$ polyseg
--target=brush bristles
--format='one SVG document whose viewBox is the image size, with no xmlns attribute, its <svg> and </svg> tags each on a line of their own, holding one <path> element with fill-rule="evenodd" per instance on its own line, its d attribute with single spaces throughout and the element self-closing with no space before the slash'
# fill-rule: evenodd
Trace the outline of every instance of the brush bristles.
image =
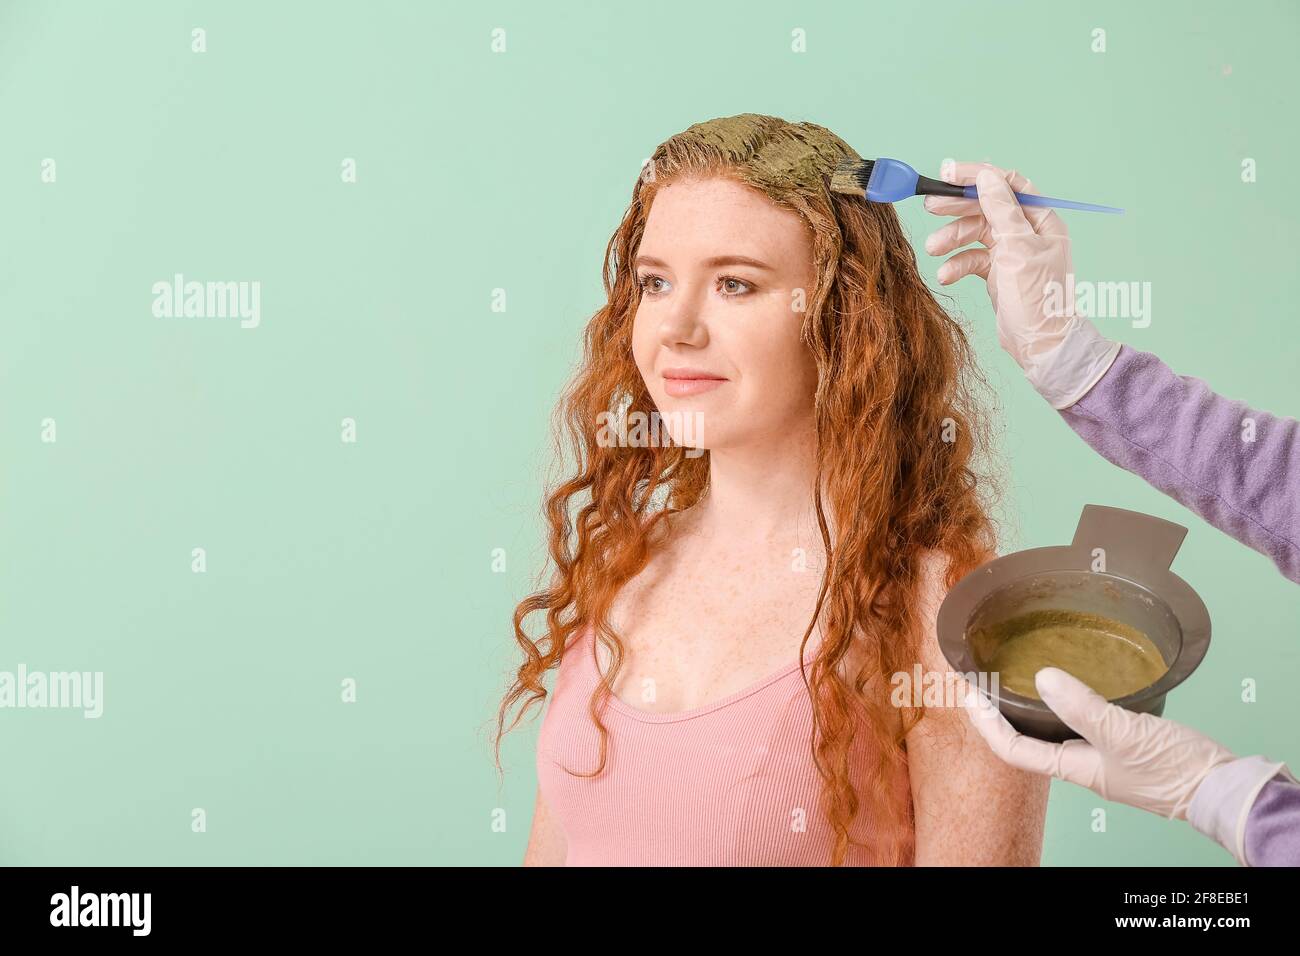
<svg viewBox="0 0 1300 956">
<path fill-rule="evenodd" d="M 833 192 L 861 196 L 865 193 L 875 161 L 869 160 L 840 160 L 831 178 L 830 187 Z"/>
</svg>

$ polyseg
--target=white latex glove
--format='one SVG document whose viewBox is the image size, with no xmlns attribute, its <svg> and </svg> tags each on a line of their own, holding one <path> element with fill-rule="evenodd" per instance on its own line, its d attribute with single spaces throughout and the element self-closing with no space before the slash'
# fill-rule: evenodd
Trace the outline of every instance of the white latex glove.
<svg viewBox="0 0 1300 956">
<path fill-rule="evenodd" d="M 1072 782 L 1089 789 L 1105 799 L 1131 805 L 1171 819 L 1187 820 L 1187 810 L 1200 784 L 1213 769 L 1237 759 L 1233 753 L 1205 735 L 1176 722 L 1148 714 L 1138 714 L 1112 704 L 1081 681 L 1059 668 L 1049 667 L 1037 671 L 1035 685 L 1044 702 L 1082 738 L 1054 744 L 1020 734 L 982 693 L 973 689 L 965 701 L 973 724 L 999 758 L 1018 768 Z"/>
<path fill-rule="evenodd" d="M 1073 273 L 1069 234 L 1063 221 L 1052 208 L 1021 206 L 1012 192 L 1039 194 L 1030 181 L 1014 170 L 1008 172 L 986 163 L 945 163 L 940 172 L 942 180 L 962 185 L 976 184 L 978 200 L 927 196 L 924 207 L 935 214 L 960 216 L 928 236 L 924 247 L 931 255 L 942 255 L 976 241 L 987 248 L 968 249 L 951 256 L 941 267 L 937 276 L 944 286 L 972 273 L 985 279 L 997 320 L 999 342 L 1023 369 L 1028 380 L 1057 410 L 1075 404 L 1109 369 L 1122 346 L 1103 337 L 1088 319 L 1075 313 Z"/>
</svg>

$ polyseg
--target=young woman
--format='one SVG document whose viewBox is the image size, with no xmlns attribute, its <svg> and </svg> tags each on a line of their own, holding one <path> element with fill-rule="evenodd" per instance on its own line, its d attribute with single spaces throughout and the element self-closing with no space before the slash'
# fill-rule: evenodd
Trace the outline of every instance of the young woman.
<svg viewBox="0 0 1300 956">
<path fill-rule="evenodd" d="M 607 301 L 586 327 L 584 360 L 561 405 L 575 472 L 547 496 L 552 584 L 519 604 L 513 625 L 525 657 L 498 715 L 497 743 L 546 692 L 541 678 L 558 666 L 538 741 L 539 794 L 525 864 L 613 865 L 1030 865 L 1039 861 L 1048 782 L 1004 765 L 989 751 L 957 700 L 923 708 L 912 694 L 916 664 L 928 675 L 950 670 L 937 647 L 933 618 L 948 586 L 993 554 L 994 535 L 972 466 L 984 433 L 965 384 L 974 369 L 964 334 L 927 290 L 893 208 L 828 191 L 836 161 L 859 155 L 822 126 L 745 113 L 695 125 L 657 147 L 605 255 Z M 521 624 L 533 611 L 545 611 L 545 633 L 532 641 Z M 509 729 L 505 715 L 527 696 Z"/>
</svg>

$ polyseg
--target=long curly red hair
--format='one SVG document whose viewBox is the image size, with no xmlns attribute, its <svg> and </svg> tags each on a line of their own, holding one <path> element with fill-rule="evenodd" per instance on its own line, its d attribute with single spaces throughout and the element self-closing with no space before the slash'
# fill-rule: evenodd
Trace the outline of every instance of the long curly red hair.
<svg viewBox="0 0 1300 956">
<path fill-rule="evenodd" d="M 633 264 L 656 190 L 680 177 L 723 176 L 752 187 L 801 215 L 812 230 L 816 283 L 808 298 L 801 334 L 820 371 L 814 406 L 818 440 L 815 508 L 827 558 L 817 602 L 799 653 L 821 619 L 823 640 L 804 674 L 814 716 L 812 755 L 823 781 L 822 809 L 836 837 L 831 865 L 842 865 L 852 840 L 850 825 L 866 805 L 889 844 L 872 847 L 874 860 L 887 864 L 906 863 L 912 808 L 891 799 L 898 774 L 907 774 L 904 735 L 924 717 L 924 707 L 905 707 L 899 730 L 888 699 L 891 674 L 910 671 L 921 655 L 918 601 L 927 551 L 945 556 L 948 587 L 992 555 L 995 545 L 989 477 L 974 470 L 988 446 L 987 426 L 971 386 L 982 383 L 965 332 L 928 290 L 893 206 L 830 191 L 830 175 L 837 157 L 861 158 L 824 127 L 752 114 L 695 125 L 658 146 L 633 188 L 631 203 L 608 244 L 604 261 L 605 303 L 585 329 L 583 358 L 556 411 L 557 458 L 565 475 L 544 498 L 553 572 L 550 585 L 521 600 L 513 615 L 515 638 L 525 658 L 499 708 L 495 746 L 498 769 L 502 739 L 546 694 L 542 676 L 559 664 L 572 636 L 591 625 L 612 655 L 613 668 L 592 695 L 589 711 L 601 734 L 600 773 L 605 767 L 608 732 L 600 716 L 604 699 L 611 694 L 624 648 L 607 617 L 617 592 L 646 566 L 657 523 L 698 501 L 709 480 L 709 454 L 688 456 L 682 446 L 628 447 L 597 441 L 598 423 L 621 405 L 649 416 L 655 409 L 632 355 L 632 327 L 640 292 Z M 877 760 L 869 781 L 850 780 L 850 747 L 858 733 L 871 735 Z M 525 617 L 544 610 L 546 631 L 535 641 L 523 631 Z M 851 646 L 861 664 L 849 680 L 840 671 Z M 780 164 L 805 175 L 773 175 Z M 747 124 L 742 138 L 734 137 L 737 120 Z M 506 715 L 526 697 L 508 728 Z M 725 137 L 711 125 L 728 123 Z"/>
</svg>

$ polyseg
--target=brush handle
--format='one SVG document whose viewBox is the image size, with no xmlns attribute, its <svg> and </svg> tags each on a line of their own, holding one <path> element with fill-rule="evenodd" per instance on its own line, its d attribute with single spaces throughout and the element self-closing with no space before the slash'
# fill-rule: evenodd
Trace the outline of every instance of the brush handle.
<svg viewBox="0 0 1300 956">
<path fill-rule="evenodd" d="M 1120 208 L 1024 193 L 1012 192 L 1021 205 L 1028 206 L 1062 208 L 1113 214 L 1121 214 L 1125 211 Z M 978 193 L 975 185 L 969 185 L 962 188 L 965 198 L 978 199 Z"/>
</svg>

